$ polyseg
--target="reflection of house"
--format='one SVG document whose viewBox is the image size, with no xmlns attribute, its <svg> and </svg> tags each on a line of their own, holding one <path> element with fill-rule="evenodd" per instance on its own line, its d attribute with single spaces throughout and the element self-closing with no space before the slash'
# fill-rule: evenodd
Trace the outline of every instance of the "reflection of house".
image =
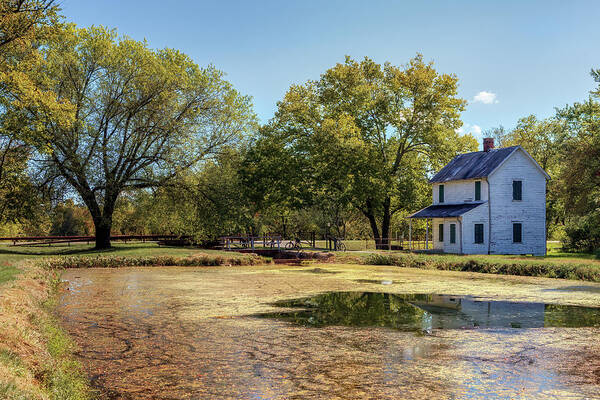
<svg viewBox="0 0 600 400">
<path fill-rule="evenodd" d="M 535 328 L 544 326 L 545 318 L 545 305 L 540 303 L 519 303 L 499 301 L 480 301 L 445 295 L 432 295 L 430 300 L 418 301 L 410 301 L 416 306 L 428 312 L 431 316 L 426 319 L 427 325 L 424 329 L 453 329 L 474 327 L 489 328 L 513 327 L 518 328 Z"/>
<path fill-rule="evenodd" d="M 433 223 L 433 237 L 434 249 L 448 253 L 471 254 L 525 254 L 544 255 L 546 251 L 546 182 L 550 178 L 534 159 L 520 146 L 494 149 L 493 140 L 487 137 L 484 141 L 484 151 L 464 154 L 457 156 L 430 180 L 433 187 L 433 205 L 414 213 L 410 218 L 431 219 Z"/>
</svg>

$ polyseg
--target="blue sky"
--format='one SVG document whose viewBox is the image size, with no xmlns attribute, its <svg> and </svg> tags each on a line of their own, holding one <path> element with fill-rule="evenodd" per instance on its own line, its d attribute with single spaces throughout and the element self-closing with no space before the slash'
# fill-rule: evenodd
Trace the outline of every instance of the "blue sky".
<svg viewBox="0 0 600 400">
<path fill-rule="evenodd" d="M 500 125 L 513 128 L 519 118 L 531 114 L 544 117 L 554 115 L 554 108 L 585 99 L 595 85 L 589 74 L 591 67 L 600 68 L 600 53 L 598 45 L 600 1 L 410 1 L 331 1 L 303 0 L 254 1 L 60 0 L 64 15 L 79 26 L 102 25 L 118 28 L 119 32 L 140 40 L 145 38 L 154 48 L 173 47 L 187 53 L 200 65 L 212 64 L 227 73 L 227 78 L 241 92 L 252 96 L 256 112 L 263 123 L 273 116 L 277 104 L 291 84 L 314 79 L 348 55 L 358 59 L 368 56 L 381 63 L 387 61 L 401 66 L 418 52 L 433 61 L 440 72 L 457 74 L 460 85 L 459 94 L 470 102 L 462 118 L 466 129 L 481 138 L 479 132 Z"/>
</svg>

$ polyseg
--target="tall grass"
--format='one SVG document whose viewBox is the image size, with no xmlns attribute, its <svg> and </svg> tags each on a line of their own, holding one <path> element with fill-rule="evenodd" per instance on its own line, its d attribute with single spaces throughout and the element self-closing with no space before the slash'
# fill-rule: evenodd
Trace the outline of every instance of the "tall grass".
<svg viewBox="0 0 600 400">
<path fill-rule="evenodd" d="M 390 265 L 402 267 L 456 271 L 474 272 L 496 274 L 556 278 L 600 282 L 600 268 L 596 265 L 564 263 L 554 263 L 541 260 L 505 260 L 479 259 L 463 257 L 422 255 L 416 254 L 372 254 L 363 259 L 363 264 L 372 265 Z"/>
<path fill-rule="evenodd" d="M 191 256 L 183 257 L 171 256 L 167 255 L 161 256 L 148 256 L 144 257 L 136 256 L 106 256 L 90 257 L 72 256 L 47 258 L 39 260 L 36 264 L 46 269 L 94 268 L 144 267 L 151 266 L 184 266 L 188 267 L 201 266 L 247 265 L 256 265 L 269 263 L 270 259 L 265 258 L 252 254 L 243 254 L 230 256 L 226 256 L 207 254 L 198 254 Z"/>
</svg>

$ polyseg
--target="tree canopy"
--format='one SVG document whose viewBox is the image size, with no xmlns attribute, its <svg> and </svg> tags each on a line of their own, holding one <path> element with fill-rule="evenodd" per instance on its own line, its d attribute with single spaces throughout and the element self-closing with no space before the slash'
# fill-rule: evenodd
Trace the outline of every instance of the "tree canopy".
<svg viewBox="0 0 600 400">
<path fill-rule="evenodd" d="M 59 102 L 68 102 L 74 106 L 74 122 L 68 126 L 52 120 L 45 121 L 44 129 L 51 139 L 48 143 L 50 151 L 43 155 L 39 167 L 48 174 L 48 180 L 59 175 L 77 192 L 91 213 L 96 231 L 96 247 L 108 248 L 113 214 L 118 197 L 125 190 L 147 188 L 163 184 L 180 173 L 217 153 L 223 146 L 234 142 L 252 127 L 253 115 L 249 98 L 241 95 L 223 78 L 223 73 L 213 67 L 199 68 L 189 57 L 173 49 L 151 50 L 146 43 L 118 36 L 116 32 L 102 27 L 81 29 L 69 26 L 44 50 L 45 62 L 41 72 L 51 78 L 47 89 L 55 93 Z"/>
<path fill-rule="evenodd" d="M 303 85 L 293 85 L 279 103 L 275 117 L 259 138 L 253 154 L 262 153 L 254 162 L 255 170 L 260 170 L 260 165 L 275 164 L 282 166 L 276 170 L 284 175 L 269 184 L 270 191 L 277 190 L 291 197 L 299 197 L 308 203 L 321 202 L 324 195 L 341 203 L 349 202 L 368 219 L 376 241 L 389 239 L 391 217 L 400 210 L 414 207 L 428 190 L 426 180 L 428 173 L 438 168 L 459 152 L 473 150 L 477 145 L 473 137 L 460 135 L 455 131 L 461 126 L 460 113 L 467 102 L 457 97 L 457 77 L 438 73 L 431 63 L 424 62 L 422 56 L 418 55 L 401 68 L 387 63 L 382 66 L 367 58 L 359 62 L 347 57 L 345 61 L 324 72 L 318 81 L 310 81 Z M 271 169 L 269 180 L 274 180 Z"/>
</svg>

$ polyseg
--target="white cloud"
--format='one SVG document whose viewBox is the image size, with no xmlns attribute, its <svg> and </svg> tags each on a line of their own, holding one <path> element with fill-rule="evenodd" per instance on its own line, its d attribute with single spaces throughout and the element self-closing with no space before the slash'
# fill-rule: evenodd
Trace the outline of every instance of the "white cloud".
<svg viewBox="0 0 600 400">
<path fill-rule="evenodd" d="M 491 92 L 486 91 L 482 91 L 477 94 L 473 98 L 472 102 L 475 103 L 479 102 L 485 104 L 494 104 L 498 103 L 497 96 L 496 94 Z"/>
<path fill-rule="evenodd" d="M 462 134 L 466 134 L 470 133 L 476 136 L 480 136 L 482 132 L 482 131 L 481 127 L 477 125 L 473 125 L 466 123 L 464 123 L 462 127 L 456 130 L 457 133 Z"/>
<path fill-rule="evenodd" d="M 472 125 L 471 128 L 471 132 L 469 133 L 474 133 L 476 135 L 481 135 L 482 131 L 481 127 L 477 125 Z"/>
</svg>

